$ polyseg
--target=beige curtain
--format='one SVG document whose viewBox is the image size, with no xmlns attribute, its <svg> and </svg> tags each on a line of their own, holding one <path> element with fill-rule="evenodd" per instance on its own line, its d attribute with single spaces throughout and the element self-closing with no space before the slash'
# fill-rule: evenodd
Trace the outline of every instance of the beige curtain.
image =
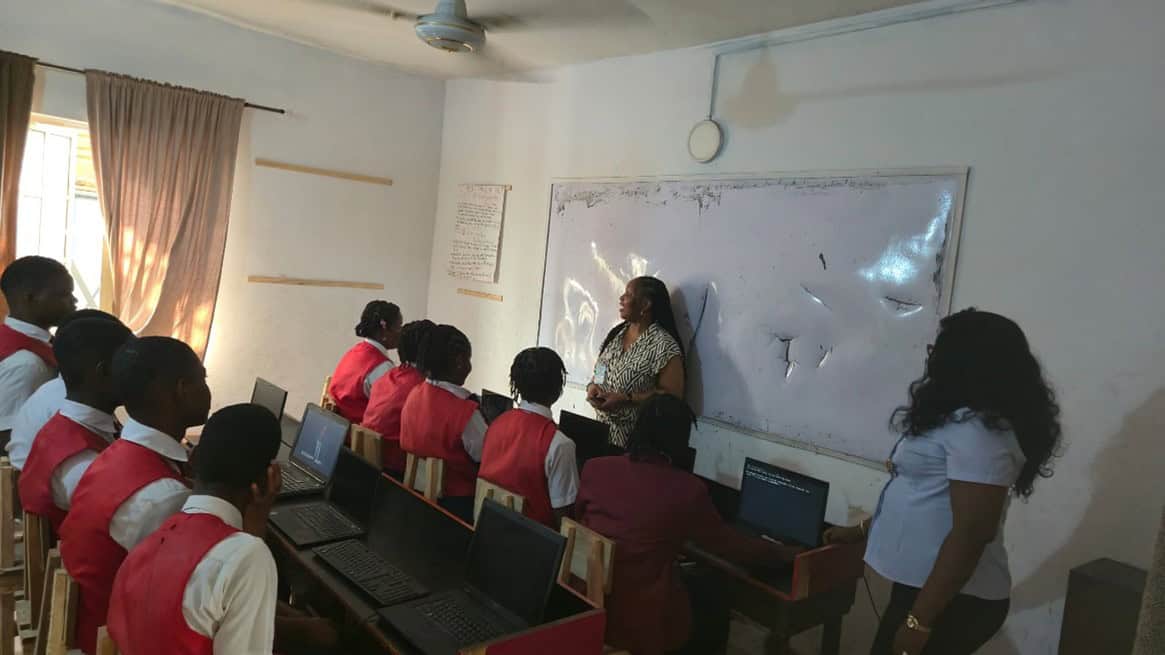
<svg viewBox="0 0 1165 655">
<path fill-rule="evenodd" d="M 33 93 L 35 59 L 21 55 L 0 51 L 0 270 L 15 259 L 17 208 L 19 193 L 20 172 L 29 124 Z M 0 295 L 0 314 L 7 314 L 7 306 Z"/>
<path fill-rule="evenodd" d="M 1160 655 L 1165 652 L 1165 510 L 1163 512 L 1153 560 L 1146 583 L 1134 650 L 1134 655 Z"/>
<path fill-rule="evenodd" d="M 113 283 L 111 292 L 113 312 L 138 334 L 171 336 L 185 341 L 201 355 L 205 350 L 219 287 L 243 105 L 243 100 L 95 71 L 87 71 L 87 106 L 100 201 L 107 224 Z"/>
</svg>

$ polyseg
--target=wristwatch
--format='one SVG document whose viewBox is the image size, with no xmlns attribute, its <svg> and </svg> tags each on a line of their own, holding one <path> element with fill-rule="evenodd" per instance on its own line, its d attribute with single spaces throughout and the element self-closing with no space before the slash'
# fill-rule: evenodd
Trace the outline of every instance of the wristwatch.
<svg viewBox="0 0 1165 655">
<path fill-rule="evenodd" d="M 912 613 L 908 613 L 906 620 L 906 627 L 909 629 L 926 634 L 928 634 L 932 631 L 930 627 L 924 626 Z"/>
</svg>

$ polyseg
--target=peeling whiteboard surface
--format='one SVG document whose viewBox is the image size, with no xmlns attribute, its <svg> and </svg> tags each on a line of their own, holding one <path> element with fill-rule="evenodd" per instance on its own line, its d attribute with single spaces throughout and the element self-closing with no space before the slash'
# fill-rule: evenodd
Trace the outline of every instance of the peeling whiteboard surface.
<svg viewBox="0 0 1165 655">
<path fill-rule="evenodd" d="M 539 339 L 562 354 L 572 383 L 587 383 L 603 336 L 618 320 L 618 298 L 629 278 L 654 275 L 669 285 L 688 356 L 689 397 L 699 414 L 751 431 L 867 460 L 883 461 L 895 439 L 887 424 L 892 410 L 905 401 L 907 385 L 919 375 L 940 317 L 948 312 L 967 170 L 663 180 L 561 181 L 553 184 Z"/>
</svg>

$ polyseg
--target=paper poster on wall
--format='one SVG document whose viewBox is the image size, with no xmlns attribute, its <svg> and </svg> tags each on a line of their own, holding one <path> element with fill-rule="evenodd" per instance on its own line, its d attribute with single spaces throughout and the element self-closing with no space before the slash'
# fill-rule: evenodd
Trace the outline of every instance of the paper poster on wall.
<svg viewBox="0 0 1165 655">
<path fill-rule="evenodd" d="M 463 184 L 459 188 L 453 241 L 450 248 L 447 270 L 451 278 L 481 282 L 496 282 L 506 193 L 509 187 L 505 185 Z"/>
</svg>

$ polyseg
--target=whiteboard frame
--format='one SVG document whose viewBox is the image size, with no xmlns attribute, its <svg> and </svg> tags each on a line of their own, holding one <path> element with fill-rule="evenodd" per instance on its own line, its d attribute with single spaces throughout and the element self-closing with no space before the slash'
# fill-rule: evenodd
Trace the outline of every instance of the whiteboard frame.
<svg viewBox="0 0 1165 655">
<path fill-rule="evenodd" d="M 944 259 L 942 275 L 942 287 L 939 300 L 940 318 L 950 314 L 955 294 L 964 209 L 971 170 L 969 166 L 938 166 L 932 167 L 853 169 L 818 171 L 777 171 L 773 172 L 674 174 L 652 176 L 550 177 L 546 189 L 546 235 L 543 253 L 543 273 L 540 287 L 539 314 L 535 342 L 541 335 L 545 295 L 545 289 L 553 213 L 553 188 L 555 184 L 568 183 L 703 182 L 722 180 L 777 179 L 787 178 L 810 179 L 860 177 L 915 177 L 957 176 L 960 182 L 944 242 Z M 885 463 L 827 448 L 780 434 L 760 431 L 706 416 L 698 416 L 700 421 L 712 424 L 722 429 L 879 470 L 885 470 Z M 578 390 L 585 390 L 585 385 L 567 381 L 566 386 Z"/>
</svg>

